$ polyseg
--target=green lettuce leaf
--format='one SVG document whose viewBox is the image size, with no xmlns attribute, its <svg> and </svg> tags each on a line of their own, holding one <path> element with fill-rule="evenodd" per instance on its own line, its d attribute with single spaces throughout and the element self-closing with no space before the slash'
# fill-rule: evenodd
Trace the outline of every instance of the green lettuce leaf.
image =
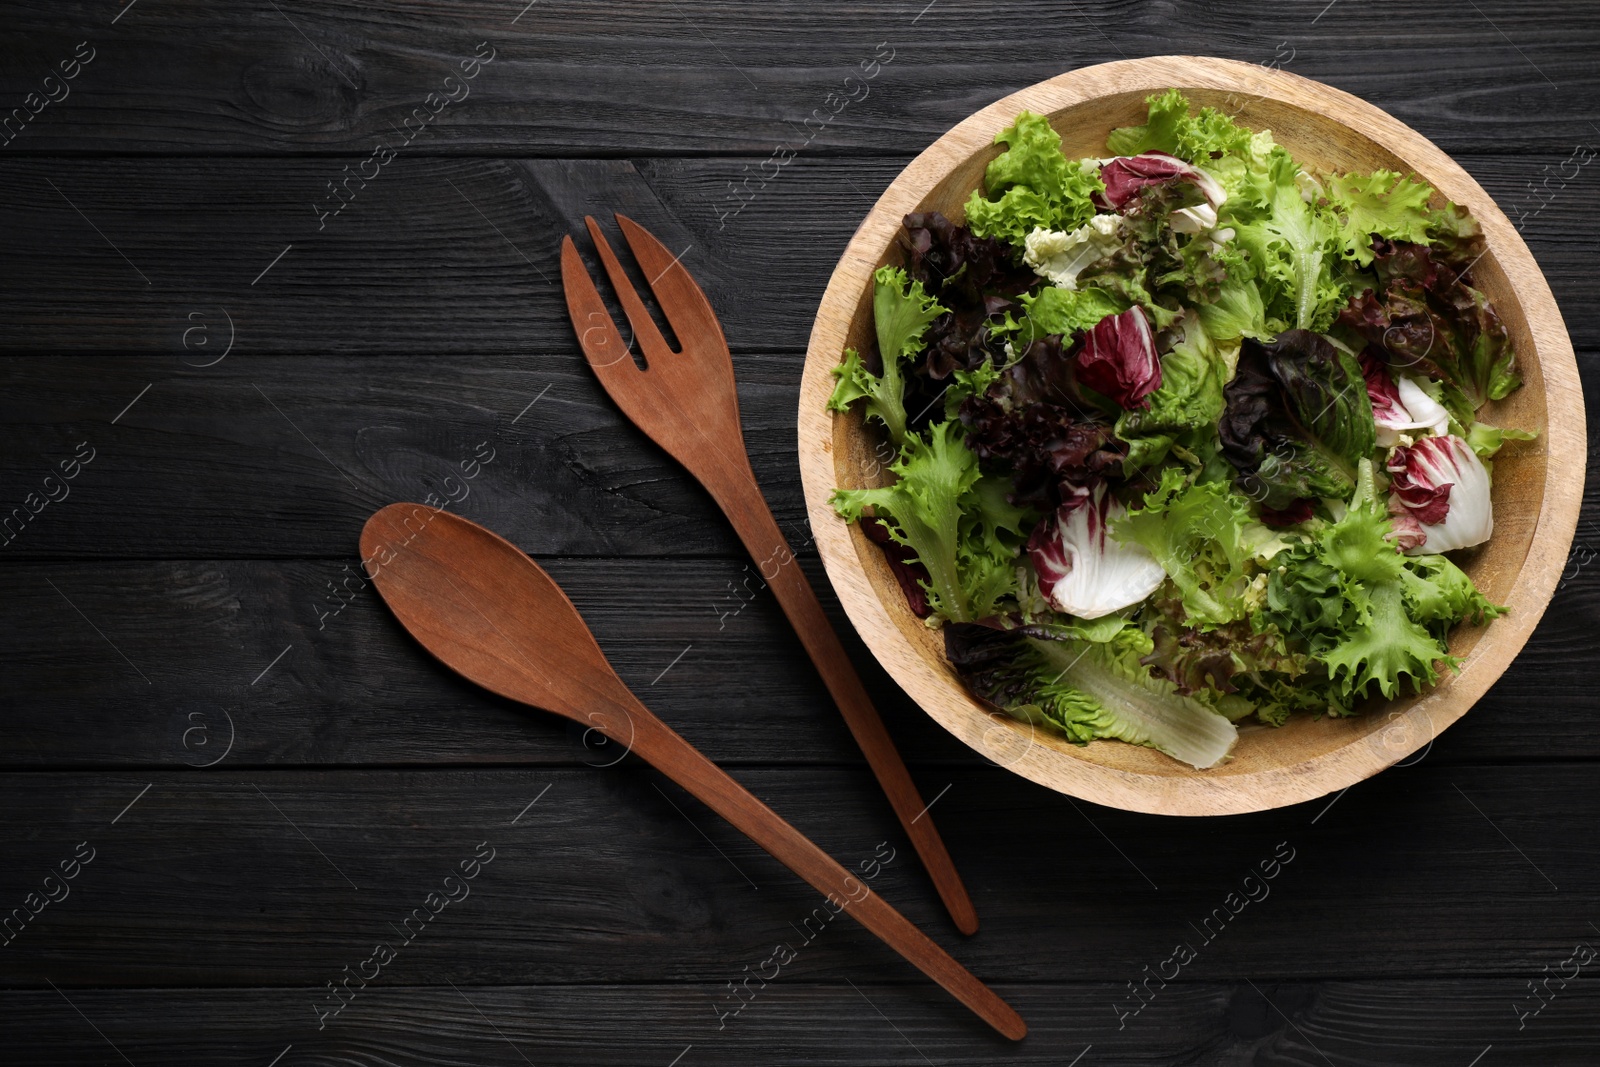
<svg viewBox="0 0 1600 1067">
<path fill-rule="evenodd" d="M 1339 224 L 1337 239 L 1341 254 L 1365 268 L 1373 263 L 1372 235 L 1390 239 L 1426 243 L 1436 220 L 1428 205 L 1432 187 L 1390 171 L 1379 169 L 1369 175 L 1337 174 L 1330 179 L 1327 192 L 1328 202 Z"/>
<path fill-rule="evenodd" d="M 1161 359 L 1162 385 L 1147 397 L 1148 408 L 1123 411 L 1118 417 L 1114 434 L 1130 447 L 1123 466 L 1126 473 L 1155 466 L 1165 460 L 1175 444 L 1181 443 L 1192 453 L 1205 451 L 1204 440 L 1215 435 L 1215 425 L 1224 408 L 1224 386 L 1233 371 L 1192 316 L 1181 340 Z"/>
<path fill-rule="evenodd" d="M 1111 738 L 1154 748 L 1203 770 L 1224 760 L 1237 739 L 1237 729 L 1226 717 L 1197 700 L 1179 694 L 1169 681 L 1152 677 L 1139 658 L 1150 649 L 1148 638 L 1136 628 L 1121 629 L 1108 641 L 1045 640 L 979 626 L 947 626 L 946 653 L 975 694 L 1024 721 L 1052 725 L 1079 745 L 1098 738 Z"/>
<path fill-rule="evenodd" d="M 1341 572 L 1320 560 L 1314 544 L 1307 543 L 1275 556 L 1267 587 L 1266 604 L 1258 616 L 1265 625 L 1303 641 L 1313 656 L 1324 654 L 1342 633 L 1356 625 L 1357 609 Z"/>
<path fill-rule="evenodd" d="M 1406 556 L 1400 578 L 1408 612 L 1417 622 L 1442 624 L 1442 631 L 1463 620 L 1480 624 L 1505 614 L 1506 608 L 1495 605 L 1482 594 L 1467 575 L 1449 559 L 1441 555 Z"/>
<path fill-rule="evenodd" d="M 1157 295 L 1147 286 L 1142 257 L 1130 249 L 1123 249 L 1086 268 L 1079 280 L 1094 290 L 1106 294 L 1125 309 L 1136 304 L 1147 312 L 1153 328 L 1158 331 L 1169 327 L 1177 321 L 1182 312 L 1158 302 Z"/>
<path fill-rule="evenodd" d="M 864 400 L 865 417 L 876 419 L 886 427 L 894 444 L 900 447 L 906 436 L 904 361 L 921 352 L 924 334 L 932 321 L 948 311 L 926 292 L 921 282 L 909 280 L 901 267 L 883 267 L 874 272 L 874 318 L 883 374 L 873 375 L 854 348 L 846 349 L 843 362 L 831 372 L 838 381 L 828 403 L 829 410 L 844 411 L 857 400 Z"/>
<path fill-rule="evenodd" d="M 1112 614 L 1089 620 L 1074 618 L 1057 614 L 1052 611 L 1048 619 L 1030 621 L 1016 628 L 1027 635 L 1055 641 L 1078 640 L 1099 643 L 1111 641 L 1128 630 L 1135 629 L 1130 621 L 1122 615 Z M 1124 640 L 1135 640 L 1131 636 Z"/>
<path fill-rule="evenodd" d="M 1346 287 L 1331 272 L 1332 251 L 1337 242 L 1338 223 L 1333 213 L 1319 210 L 1303 198 L 1296 180 L 1300 167 L 1287 153 L 1279 149 L 1272 153 L 1266 171 L 1247 182 L 1254 195 L 1225 201 L 1221 214 L 1229 216 L 1236 231 L 1235 242 L 1250 257 L 1269 316 L 1301 329 L 1325 331 L 1347 301 Z M 1250 220 L 1240 216 L 1240 203 L 1253 200 L 1265 203 L 1265 212 Z"/>
<path fill-rule="evenodd" d="M 1226 217 L 1235 221 L 1253 221 L 1271 212 L 1272 184 L 1270 173 L 1275 163 L 1289 154 L 1277 144 L 1268 130 L 1252 134 L 1242 146 L 1211 161 L 1206 168 L 1222 185 L 1227 194 Z"/>
<path fill-rule="evenodd" d="M 1384 583 L 1372 589 L 1368 595 L 1362 624 L 1348 632 L 1340 642 L 1324 654 L 1323 661 L 1329 673 L 1342 692 L 1349 694 L 1365 693 L 1373 684 L 1388 699 L 1400 693 L 1402 676 L 1409 678 L 1414 689 L 1438 682 L 1435 660 L 1448 659 L 1439 641 L 1405 613 L 1402 590 L 1394 583 Z"/>
<path fill-rule="evenodd" d="M 1140 659 L 1139 649 L 1126 641 L 1099 643 L 1034 642 L 1049 671 L 1056 670 L 1059 682 L 1088 699 L 1073 701 L 1075 716 L 1057 724 L 1070 722 L 1080 730 L 1091 729 L 1096 737 L 1111 738 L 1156 749 L 1199 769 L 1215 766 L 1224 760 L 1237 740 L 1237 730 L 1227 718 L 1193 698 L 1180 695 L 1168 680 L 1153 677 Z"/>
<path fill-rule="evenodd" d="M 1192 164 L 1203 166 L 1211 162 L 1214 154 L 1237 154 L 1246 152 L 1253 135 L 1251 131 L 1236 124 L 1228 115 L 1213 108 L 1203 108 L 1197 115 L 1189 116 L 1189 101 L 1178 89 L 1171 89 L 1147 98 L 1148 113 L 1145 125 L 1114 129 L 1107 138 L 1107 149 L 1112 155 L 1127 156 L 1152 151 L 1173 155 Z"/>
<path fill-rule="evenodd" d="M 1507 441 L 1524 441 L 1537 439 L 1538 433 L 1512 428 L 1496 427 L 1484 422 L 1472 422 L 1470 428 L 1463 436 L 1492 478 L 1494 466 L 1493 458 Z M 1452 413 L 1459 423 L 1461 417 L 1452 408 Z M 1463 403 L 1469 404 L 1462 393 Z"/>
<path fill-rule="evenodd" d="M 994 141 L 1008 147 L 988 165 L 985 175 L 985 196 L 974 190 L 965 207 L 967 227 L 979 237 L 999 237 L 1018 245 L 1036 228 L 1072 231 L 1096 214 L 1091 197 L 1104 189 L 1096 168 L 1085 168 L 1080 160 L 1068 160 L 1060 149 L 1060 137 L 1043 116 L 1023 110 L 1012 125 L 1001 131 Z"/>
<path fill-rule="evenodd" d="M 1406 678 L 1414 689 L 1437 682 L 1439 662 L 1454 665 L 1443 639 L 1449 625 L 1465 617 L 1490 618 L 1500 610 L 1480 595 L 1465 574 L 1442 556 L 1403 557 L 1395 547 L 1389 514 L 1377 494 L 1371 461 L 1361 461 L 1356 490 L 1344 517 L 1321 530 L 1317 537 L 1273 558 L 1265 605 L 1257 618 L 1293 639 L 1305 642 L 1310 654 L 1328 674 L 1331 708 L 1336 714 L 1374 689 L 1389 698 L 1398 695 Z"/>
<path fill-rule="evenodd" d="M 933 612 L 952 621 L 965 621 L 997 613 L 1001 601 L 1017 591 L 1017 553 L 1031 523 L 1029 513 L 1008 503 L 1004 478 L 983 476 L 977 458 L 960 437 L 958 423 L 942 422 L 930 428 L 927 438 L 908 432 L 899 457 L 889 468 L 897 480 L 887 487 L 835 491 L 830 501 L 841 517 L 857 522 L 870 505 L 894 542 L 910 548 L 930 576 L 926 588 Z"/>
<path fill-rule="evenodd" d="M 1269 329 L 1265 316 L 1265 310 L 1259 287 L 1249 277 L 1231 278 L 1220 287 L 1216 300 L 1198 305 L 1196 309 L 1205 330 L 1217 342 L 1236 340 L 1247 337 L 1259 340 L 1268 340 L 1281 331 Z"/>
<path fill-rule="evenodd" d="M 1496 427 L 1484 422 L 1474 422 L 1464 438 L 1481 460 L 1488 461 L 1495 456 L 1506 441 L 1514 440 L 1519 441 L 1535 440 L 1538 433 L 1512 428 Z"/>
<path fill-rule="evenodd" d="M 1012 487 L 1009 478 L 996 474 L 984 474 L 960 501 L 962 514 L 958 530 L 957 570 L 967 597 L 971 618 L 985 618 L 998 614 L 1006 602 L 1016 597 L 1018 592 L 1020 551 L 1039 518 L 1030 508 L 1014 505 L 1010 499 Z"/>
<path fill-rule="evenodd" d="M 1403 568 L 1403 558 L 1393 539 L 1393 526 L 1387 511 L 1378 498 L 1373 486 L 1370 461 L 1362 460 L 1361 469 L 1356 495 L 1340 521 L 1325 526 L 1316 539 L 1319 560 L 1336 569 L 1345 577 L 1347 591 L 1353 584 L 1367 590 L 1399 581 Z"/>
<path fill-rule="evenodd" d="M 985 361 L 972 371 L 958 369 L 953 372 L 951 382 L 944 390 L 943 401 L 946 422 L 957 419 L 961 404 L 969 397 L 984 396 L 1004 374 L 1002 368 L 989 361 Z"/>
<path fill-rule="evenodd" d="M 1244 528 L 1249 521 L 1249 501 L 1220 483 L 1190 483 L 1181 467 L 1164 468 L 1160 484 L 1145 496 L 1142 507 L 1131 510 L 1110 529 L 1115 539 L 1142 544 L 1162 566 L 1180 596 L 1189 622 L 1205 627 L 1219 625 L 1241 617 L 1246 611 L 1243 595 L 1247 579 L 1245 564 L 1251 557 Z"/>
<path fill-rule="evenodd" d="M 1092 328 L 1108 315 L 1119 314 L 1130 306 L 1128 302 L 1117 300 L 1100 288 L 1085 288 L 1070 290 L 1054 286 L 1046 286 L 1034 294 L 1024 294 L 1019 299 L 1024 316 L 1016 321 L 1017 335 L 1014 345 L 1019 351 L 1035 340 L 1057 334 L 1069 339 L 1075 334 Z"/>
</svg>

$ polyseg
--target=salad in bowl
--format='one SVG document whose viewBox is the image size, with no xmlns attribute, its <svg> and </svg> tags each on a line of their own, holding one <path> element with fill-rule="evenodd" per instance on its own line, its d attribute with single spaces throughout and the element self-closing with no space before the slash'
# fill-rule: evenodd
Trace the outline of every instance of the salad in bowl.
<svg viewBox="0 0 1600 1067">
<path fill-rule="evenodd" d="M 1113 130 L 1101 158 L 1069 159 L 1046 118 L 1024 111 L 996 140 L 1002 146 L 957 223 L 934 211 L 906 214 L 900 236 L 904 265 L 880 267 L 873 276 L 874 345 L 844 349 L 828 407 L 859 412 L 881 435 L 888 485 L 835 490 L 832 507 L 880 546 L 913 612 L 942 631 L 945 654 L 970 691 L 986 704 L 1079 743 L 1108 738 L 1148 746 L 1202 770 L 1226 761 L 1244 720 L 1280 726 L 1292 715 L 1351 716 L 1368 700 L 1431 687 L 1454 665 L 1446 642 L 1453 626 L 1486 624 L 1500 613 L 1451 557 L 1493 537 L 1492 458 L 1506 441 L 1533 435 L 1478 419 L 1479 409 L 1521 385 L 1507 328 L 1471 276 L 1484 245 L 1474 220 L 1410 175 L 1311 172 L 1273 139 L 1172 90 L 1149 97 L 1146 123 Z"/>
</svg>

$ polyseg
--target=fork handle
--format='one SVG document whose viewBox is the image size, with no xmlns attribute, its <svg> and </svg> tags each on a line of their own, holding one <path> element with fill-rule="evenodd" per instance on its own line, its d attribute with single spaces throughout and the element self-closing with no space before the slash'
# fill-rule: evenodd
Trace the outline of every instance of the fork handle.
<svg viewBox="0 0 1600 1067">
<path fill-rule="evenodd" d="M 592 719 L 606 735 L 620 742 L 711 808 L 829 899 L 830 906 L 846 912 L 1003 1035 L 1018 1041 L 1028 1032 L 1023 1018 L 1004 1000 L 871 889 L 633 698 L 629 705 L 608 708 Z"/>
<path fill-rule="evenodd" d="M 746 459 L 742 470 L 707 485 L 727 515 L 818 670 L 925 867 L 958 930 L 970 936 L 979 929 L 975 908 L 894 742 L 759 489 Z"/>
</svg>

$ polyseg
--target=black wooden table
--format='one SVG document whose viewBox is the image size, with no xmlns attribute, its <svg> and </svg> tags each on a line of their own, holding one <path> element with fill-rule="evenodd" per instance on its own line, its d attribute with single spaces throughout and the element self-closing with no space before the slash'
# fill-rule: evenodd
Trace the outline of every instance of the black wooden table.
<svg viewBox="0 0 1600 1067">
<path fill-rule="evenodd" d="M 1413 762 L 1332 798 L 1257 816 L 1188 821 L 1111 811 L 1050 793 L 978 759 L 910 705 L 852 637 L 851 645 L 972 889 L 984 929 L 968 941 L 955 934 L 792 634 L 708 497 L 613 409 L 579 356 L 555 280 L 557 243 L 588 212 L 626 211 L 677 248 L 718 309 L 736 357 L 749 450 L 780 521 L 804 528 L 793 428 L 802 351 L 828 272 L 871 202 L 913 154 L 967 114 L 1023 85 L 1090 63 L 1177 51 L 1226 55 L 1322 79 L 1384 107 L 1453 153 L 1517 221 L 1556 292 L 1592 387 L 1599 344 L 1600 9 L 1582 0 L 1519 5 L 1306 0 L 1263 5 L 1165 2 L 757 4 L 447 0 L 372 3 L 11 0 L 0 31 L 0 474 L 3 718 L 0 722 L 0 1058 L 26 1064 L 897 1064 L 1437 1064 L 1449 1067 L 1600 1063 L 1600 879 L 1596 627 L 1600 620 L 1600 533 L 1590 508 L 1556 601 L 1523 655 L 1471 715 Z M 359 525 L 381 504 L 433 495 L 517 541 L 566 586 L 621 673 L 664 717 L 846 864 L 889 856 L 873 885 L 1016 1004 L 1033 1026 L 1022 1046 L 1006 1044 L 849 921 L 805 938 L 811 891 L 659 775 L 546 718 L 489 698 L 434 665 L 400 630 L 355 569 Z M 798 953 L 754 998 L 730 994 L 783 942 Z M 846 76 L 872 69 L 869 95 L 838 105 Z M 1240 894 L 1262 861 L 1278 865 L 1268 893 Z"/>
</svg>

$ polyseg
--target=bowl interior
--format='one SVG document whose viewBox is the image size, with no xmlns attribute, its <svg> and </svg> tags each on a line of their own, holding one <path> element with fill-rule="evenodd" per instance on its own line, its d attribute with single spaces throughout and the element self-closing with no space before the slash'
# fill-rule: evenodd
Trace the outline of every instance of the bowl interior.
<svg viewBox="0 0 1600 1067">
<path fill-rule="evenodd" d="M 1346 719 L 1320 719 L 1298 714 L 1280 729 L 1244 724 L 1232 761 L 1206 771 L 1196 771 L 1158 752 L 1120 742 L 1094 742 L 1084 748 L 993 713 L 968 695 L 943 655 L 942 638 L 911 613 L 881 551 L 853 526 L 849 534 L 861 567 L 893 624 L 930 670 L 942 676 L 981 726 L 959 732 L 970 745 L 981 734 L 986 755 L 1005 763 L 1002 754 L 1043 748 L 1071 760 L 1085 761 L 1143 777 L 1221 779 L 1295 767 L 1363 739 L 1375 746 L 1384 765 L 1406 756 L 1454 718 L 1451 714 L 1433 727 L 1408 712 L 1416 705 L 1443 701 L 1457 675 L 1447 675 L 1436 688 L 1419 696 L 1372 704 L 1367 713 Z M 1484 406 L 1478 416 L 1491 424 L 1540 431 L 1537 441 L 1508 445 L 1494 462 L 1493 491 L 1495 531 L 1487 546 L 1453 556 L 1491 600 L 1506 604 L 1534 539 L 1547 477 L 1546 389 L 1528 320 L 1517 293 L 1492 248 L 1472 268 L 1473 283 L 1492 300 L 1514 343 L 1525 385 L 1504 400 Z M 1392 170 L 1414 174 L 1437 187 L 1438 181 L 1358 130 L 1310 109 L 1271 98 L 1177 83 L 1195 106 L 1215 106 L 1254 130 L 1268 129 L 1301 163 L 1314 172 Z M 1104 155 L 1106 135 L 1115 127 L 1143 123 L 1147 88 L 1089 99 L 1048 115 L 1069 158 Z M 832 451 L 836 486 L 853 488 L 883 483 L 880 437 L 855 412 L 832 419 Z M 916 210 L 935 210 L 960 223 L 968 193 L 981 186 L 984 169 L 1000 150 L 992 146 L 957 163 L 917 205 Z M 845 343 L 863 349 L 873 342 L 870 277 L 860 291 Z M 1451 652 L 1467 666 L 1480 643 L 1495 632 L 1490 627 L 1458 626 L 1450 638 Z M 893 240 L 880 250 L 877 265 L 904 263 L 900 246 Z"/>
</svg>

